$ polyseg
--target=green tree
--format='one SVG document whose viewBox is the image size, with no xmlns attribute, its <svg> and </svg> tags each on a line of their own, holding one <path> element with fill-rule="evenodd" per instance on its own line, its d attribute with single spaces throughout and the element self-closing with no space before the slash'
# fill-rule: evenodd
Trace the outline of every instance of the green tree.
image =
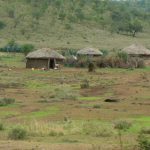
<svg viewBox="0 0 150 150">
<path fill-rule="evenodd" d="M 142 32 L 143 28 L 143 27 L 140 21 L 136 19 L 134 20 L 133 21 L 129 23 L 129 31 L 133 37 L 135 37 L 137 32 Z"/>
<path fill-rule="evenodd" d="M 0 21 L 0 30 L 3 29 L 6 25 L 4 22 Z"/>
<path fill-rule="evenodd" d="M 21 46 L 22 52 L 26 55 L 34 49 L 34 46 L 31 44 L 25 44 Z"/>
</svg>

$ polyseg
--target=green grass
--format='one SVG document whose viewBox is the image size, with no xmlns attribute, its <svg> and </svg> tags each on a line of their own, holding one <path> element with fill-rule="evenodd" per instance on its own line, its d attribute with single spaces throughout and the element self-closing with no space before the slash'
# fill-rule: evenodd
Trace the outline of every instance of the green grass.
<svg viewBox="0 0 150 150">
<path fill-rule="evenodd" d="M 12 111 L 8 110 L 6 111 L 0 111 L 0 119 L 2 119 L 14 116 L 19 115 L 19 112 L 15 111 Z"/>
<path fill-rule="evenodd" d="M 111 92 L 107 93 L 102 94 L 104 95 L 98 96 L 91 96 L 83 97 L 79 97 L 79 100 L 87 101 L 91 101 L 104 100 L 104 99 L 109 97 L 113 95 L 113 93 Z"/>
<path fill-rule="evenodd" d="M 80 97 L 79 100 L 88 101 L 92 101 L 101 100 L 103 98 L 101 97 Z"/>
<path fill-rule="evenodd" d="M 60 112 L 60 109 L 58 107 L 52 106 L 47 108 L 46 108 L 42 110 L 29 113 L 27 113 L 24 117 L 23 115 L 23 119 L 25 117 L 27 119 L 35 119 L 38 118 L 36 119 L 46 117 L 53 115 L 54 115 Z"/>
<path fill-rule="evenodd" d="M 14 53 L 4 53 L 0 52 L 0 64 L 5 66 L 14 67 L 14 66 L 17 67 L 24 67 L 25 65 L 25 59 L 24 55 L 16 53 L 12 54 Z"/>
<path fill-rule="evenodd" d="M 150 122 L 150 116 L 143 116 L 135 118 L 136 122 L 137 121 Z"/>
<path fill-rule="evenodd" d="M 140 116 L 142 117 L 130 118 L 128 119 L 131 121 L 132 125 L 130 129 L 129 128 L 129 133 L 137 133 L 142 129 L 148 127 L 150 127 L 150 117 L 148 116 Z"/>
<path fill-rule="evenodd" d="M 26 87 L 32 89 L 51 89 L 51 85 L 44 83 L 43 83 L 40 81 L 27 81 L 26 83 Z"/>
</svg>

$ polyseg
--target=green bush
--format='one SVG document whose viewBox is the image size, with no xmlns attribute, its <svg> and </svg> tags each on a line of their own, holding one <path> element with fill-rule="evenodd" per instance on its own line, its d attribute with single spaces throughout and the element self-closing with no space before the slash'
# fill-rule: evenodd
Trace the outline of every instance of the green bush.
<svg viewBox="0 0 150 150">
<path fill-rule="evenodd" d="M 90 72 L 94 72 L 95 70 L 95 64 L 92 62 L 91 61 L 88 65 L 88 71 Z"/>
<path fill-rule="evenodd" d="M 90 84 L 89 86 L 89 81 L 86 79 L 82 81 L 80 85 L 81 89 L 84 89 L 89 88 Z"/>
<path fill-rule="evenodd" d="M 0 131 L 4 130 L 4 126 L 3 123 L 0 123 Z"/>
<path fill-rule="evenodd" d="M 115 124 L 114 128 L 120 130 L 126 130 L 130 128 L 132 124 L 131 123 L 124 120 L 120 120 L 122 121 L 117 121 Z"/>
<path fill-rule="evenodd" d="M 100 109 L 101 107 L 101 105 L 97 104 L 96 104 L 92 106 L 94 107 L 92 108 Z"/>
<path fill-rule="evenodd" d="M 6 25 L 4 22 L 0 21 L 0 30 L 3 29 Z"/>
<path fill-rule="evenodd" d="M 55 89 L 55 91 L 57 91 L 54 96 L 54 99 L 59 100 L 77 100 L 79 95 L 78 94 L 77 92 L 73 91 L 73 89 L 67 86 L 63 86 L 65 87 L 60 87 Z"/>
<path fill-rule="evenodd" d="M 27 54 L 34 49 L 34 46 L 31 44 L 27 44 L 21 45 L 17 43 L 16 42 L 14 39 L 12 39 L 9 41 L 8 42 L 5 46 L 0 48 L 0 51 L 7 52 L 13 52 L 24 53 L 26 55 Z"/>
<path fill-rule="evenodd" d="M 65 25 L 65 29 L 70 30 L 72 29 L 72 27 L 71 23 L 66 23 Z"/>
<path fill-rule="evenodd" d="M 21 46 L 21 48 L 22 52 L 26 55 L 34 49 L 34 46 L 31 44 L 25 44 Z"/>
<path fill-rule="evenodd" d="M 78 55 L 78 59 L 76 63 L 76 67 L 79 67 L 84 68 L 88 67 L 89 61 L 90 60 L 86 57 L 79 57 Z"/>
<path fill-rule="evenodd" d="M 140 133 L 137 140 L 138 141 L 138 145 L 140 149 L 141 150 L 150 150 L 150 137 L 149 137 L 145 135 Z"/>
<path fill-rule="evenodd" d="M 0 106 L 5 106 L 11 104 L 13 104 L 15 101 L 15 99 L 11 98 L 0 98 Z"/>
<path fill-rule="evenodd" d="M 49 133 L 49 136 L 57 136 L 57 132 L 53 130 L 52 129 Z"/>
<path fill-rule="evenodd" d="M 14 128 L 9 132 L 8 138 L 14 140 L 21 140 L 26 139 L 27 135 L 27 131 L 25 129 L 18 127 Z"/>
<path fill-rule="evenodd" d="M 49 136 L 63 136 L 64 134 L 64 133 L 60 131 L 61 132 L 59 132 L 52 130 L 49 132 Z"/>
<path fill-rule="evenodd" d="M 150 128 L 143 128 L 142 130 L 141 128 L 141 133 L 146 134 L 150 134 Z"/>
</svg>

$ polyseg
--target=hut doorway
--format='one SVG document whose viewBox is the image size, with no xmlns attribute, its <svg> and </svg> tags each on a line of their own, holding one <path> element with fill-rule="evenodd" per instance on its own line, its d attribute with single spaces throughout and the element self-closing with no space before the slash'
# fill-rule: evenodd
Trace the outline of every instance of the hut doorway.
<svg viewBox="0 0 150 150">
<path fill-rule="evenodd" d="M 55 59 L 50 59 L 49 67 L 50 69 L 54 69 L 55 67 Z"/>
</svg>

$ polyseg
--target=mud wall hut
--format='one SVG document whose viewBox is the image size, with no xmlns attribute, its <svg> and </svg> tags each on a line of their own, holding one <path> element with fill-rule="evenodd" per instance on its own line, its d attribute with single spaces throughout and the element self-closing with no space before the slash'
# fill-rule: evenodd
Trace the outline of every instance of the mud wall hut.
<svg viewBox="0 0 150 150">
<path fill-rule="evenodd" d="M 123 49 L 121 50 L 126 53 L 132 57 L 137 57 L 142 58 L 145 62 L 146 65 L 150 65 L 150 50 L 143 46 L 144 45 L 138 44 L 134 44 L 130 45 L 130 46 Z"/>
<path fill-rule="evenodd" d="M 56 64 L 61 64 L 65 58 L 65 57 L 60 54 L 54 50 L 52 50 L 48 48 L 44 48 L 37 50 L 30 53 L 26 56 L 27 61 L 26 64 L 26 68 L 38 68 L 53 69 L 56 67 Z"/>
</svg>

